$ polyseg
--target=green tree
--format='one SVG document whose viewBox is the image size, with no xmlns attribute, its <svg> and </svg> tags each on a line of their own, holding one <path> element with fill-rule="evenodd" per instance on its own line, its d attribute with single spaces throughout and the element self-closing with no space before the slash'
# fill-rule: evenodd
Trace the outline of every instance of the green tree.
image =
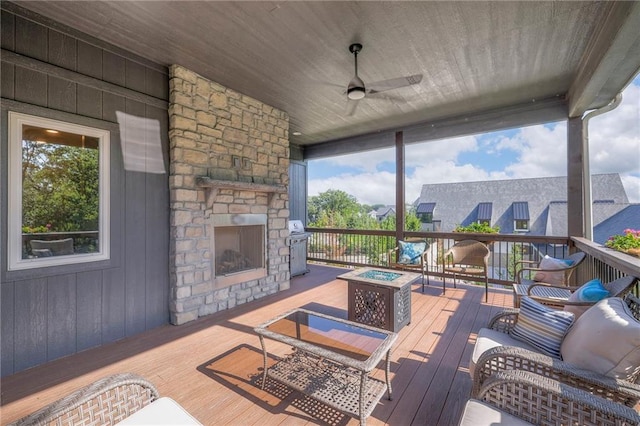
<svg viewBox="0 0 640 426">
<path fill-rule="evenodd" d="M 308 209 L 309 219 L 312 224 L 316 224 L 320 219 L 323 213 L 329 214 L 339 212 L 343 218 L 348 221 L 351 218 L 361 212 L 361 207 L 354 196 L 350 195 L 343 191 L 339 190 L 329 190 L 316 196 L 310 197 L 308 201 Z"/>
</svg>

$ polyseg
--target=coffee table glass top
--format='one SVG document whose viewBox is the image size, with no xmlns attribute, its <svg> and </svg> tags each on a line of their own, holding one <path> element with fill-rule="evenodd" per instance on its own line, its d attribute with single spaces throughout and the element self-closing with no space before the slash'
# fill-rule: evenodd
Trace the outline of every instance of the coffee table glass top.
<svg viewBox="0 0 640 426">
<path fill-rule="evenodd" d="M 282 336 L 289 337 L 325 349 L 345 355 L 356 360 L 366 360 L 389 339 L 393 333 L 373 330 L 353 324 L 348 321 L 330 317 L 303 310 L 296 310 L 283 317 L 265 325 L 264 329 Z"/>
</svg>

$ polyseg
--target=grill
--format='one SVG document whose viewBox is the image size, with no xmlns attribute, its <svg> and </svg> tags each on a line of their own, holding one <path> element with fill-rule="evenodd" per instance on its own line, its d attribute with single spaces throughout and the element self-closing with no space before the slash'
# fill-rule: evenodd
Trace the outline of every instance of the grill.
<svg viewBox="0 0 640 426">
<path fill-rule="evenodd" d="M 290 246 L 290 271 L 291 277 L 299 275 L 305 274 L 310 271 L 307 267 L 307 241 L 311 234 L 306 232 L 305 232 L 303 223 L 299 220 L 289 220 L 288 225 L 290 234 L 286 241 L 287 245 Z"/>
</svg>

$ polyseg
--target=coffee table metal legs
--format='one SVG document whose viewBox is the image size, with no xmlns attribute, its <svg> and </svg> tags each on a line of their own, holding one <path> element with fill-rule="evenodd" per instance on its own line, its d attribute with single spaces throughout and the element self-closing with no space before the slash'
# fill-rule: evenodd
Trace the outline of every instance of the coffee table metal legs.
<svg viewBox="0 0 640 426">
<path fill-rule="evenodd" d="M 263 352 L 263 374 L 261 388 L 263 391 L 266 383 L 267 371 L 267 352 L 263 336 L 259 334 L 259 338 Z"/>
<path fill-rule="evenodd" d="M 389 376 L 390 374 L 390 354 L 391 350 L 388 350 L 386 354 L 386 359 L 385 364 L 386 362 L 385 373 L 385 379 L 387 387 L 388 395 L 388 400 L 391 401 L 392 399 L 392 390 Z"/>
</svg>

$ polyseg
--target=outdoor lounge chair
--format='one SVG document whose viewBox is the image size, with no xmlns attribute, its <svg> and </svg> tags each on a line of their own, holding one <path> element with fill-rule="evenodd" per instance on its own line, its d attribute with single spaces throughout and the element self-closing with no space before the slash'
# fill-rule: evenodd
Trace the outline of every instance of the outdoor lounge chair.
<svg viewBox="0 0 640 426">
<path fill-rule="evenodd" d="M 640 416 L 634 409 L 599 397 L 552 379 L 526 371 L 507 370 L 495 373 L 485 381 L 475 397 L 467 401 L 459 422 L 459 426 L 487 426 L 501 424 L 515 426 L 535 424 L 547 426 L 566 425 L 617 425 L 640 425 Z"/>
<path fill-rule="evenodd" d="M 429 284 L 428 269 L 428 260 L 427 260 L 429 245 L 425 238 L 409 238 L 398 242 L 398 246 L 388 251 L 387 259 L 389 268 L 420 272 L 422 276 L 422 290 L 424 293 L 425 279 L 426 275 L 427 284 Z"/>
<path fill-rule="evenodd" d="M 560 286 L 536 283 L 529 286 L 527 290 L 527 296 L 545 305 L 562 309 L 573 312 L 577 317 L 598 301 L 575 301 L 571 300 L 571 296 L 582 287 L 572 287 Z M 624 297 L 627 293 L 631 291 L 638 281 L 637 277 L 629 276 L 625 276 L 601 285 L 609 292 L 608 297 Z"/>
<path fill-rule="evenodd" d="M 475 280 L 482 278 L 485 285 L 485 301 L 488 301 L 488 260 L 490 255 L 490 251 L 486 245 L 481 242 L 474 240 L 463 240 L 455 243 L 443 256 L 444 264 L 443 271 L 453 273 L 454 279 L 454 289 L 456 286 L 456 279 L 460 277 L 462 278 Z M 443 277 L 443 295 L 446 291 L 446 278 Z"/>
<path fill-rule="evenodd" d="M 58 425 L 109 425 L 118 423 L 159 398 L 159 394 L 154 385 L 141 377 L 128 373 L 124 373 L 107 377 L 97 381 L 69 395 L 58 400 L 35 412 L 9 425 L 10 426 L 45 425 L 53 424 Z"/>
<path fill-rule="evenodd" d="M 563 259 L 557 259 L 546 256 L 539 262 L 521 261 L 516 263 L 517 275 L 516 282 L 513 286 L 514 298 L 514 308 L 520 307 L 520 298 L 528 293 L 529 286 L 536 284 L 545 284 L 563 286 L 569 286 L 570 278 L 573 272 L 586 258 L 586 254 L 582 252 L 577 252 Z"/>
<path fill-rule="evenodd" d="M 514 337 L 519 320 L 524 324 L 536 321 L 528 312 L 530 303 L 537 304 L 528 298 L 523 298 L 523 309 L 508 309 L 493 317 L 487 328 L 479 330 L 469 368 L 473 381 L 472 397 L 477 396 L 484 382 L 494 373 L 505 370 L 527 370 L 553 379 L 633 408 L 640 400 L 640 387 L 637 383 L 640 378 L 640 299 L 628 293 L 624 300 L 620 298 L 605 298 L 590 308 L 573 323 L 565 334 L 559 334 L 559 356 L 545 355 L 544 347 L 534 341 L 524 341 L 519 337 Z M 533 328 L 545 327 L 542 322 L 552 322 L 558 317 L 572 317 L 571 313 L 551 309 L 538 304 L 548 311 Z M 542 345 L 549 342 L 549 329 L 543 329 L 540 336 Z"/>
</svg>

